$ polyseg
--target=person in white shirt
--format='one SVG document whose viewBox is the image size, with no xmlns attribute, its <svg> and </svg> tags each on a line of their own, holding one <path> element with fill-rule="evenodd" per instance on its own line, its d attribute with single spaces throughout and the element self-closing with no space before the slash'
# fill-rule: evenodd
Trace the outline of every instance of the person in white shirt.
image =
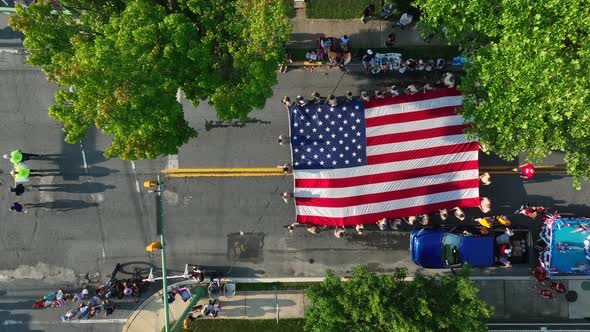
<svg viewBox="0 0 590 332">
<path fill-rule="evenodd" d="M 403 29 L 407 26 L 412 23 L 413 17 L 414 16 L 408 13 L 403 13 L 398 22 L 394 23 L 393 26 L 394 27 L 398 26 L 402 29 Z"/>
</svg>

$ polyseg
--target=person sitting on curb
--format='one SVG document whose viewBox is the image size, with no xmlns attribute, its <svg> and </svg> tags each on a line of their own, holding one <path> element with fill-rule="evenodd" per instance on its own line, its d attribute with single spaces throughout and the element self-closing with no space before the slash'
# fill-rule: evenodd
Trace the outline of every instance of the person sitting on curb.
<svg viewBox="0 0 590 332">
<path fill-rule="evenodd" d="M 399 26 L 402 30 L 407 26 L 412 23 L 413 19 L 413 15 L 410 14 L 406 12 L 402 14 L 398 22 L 394 23 L 392 27 L 394 28 L 397 26 Z"/>
<path fill-rule="evenodd" d="M 370 49 L 369 48 L 364 56 L 363 55 L 362 62 L 363 66 L 365 71 L 365 73 L 369 73 L 375 66 L 375 61 L 373 51 Z"/>
</svg>

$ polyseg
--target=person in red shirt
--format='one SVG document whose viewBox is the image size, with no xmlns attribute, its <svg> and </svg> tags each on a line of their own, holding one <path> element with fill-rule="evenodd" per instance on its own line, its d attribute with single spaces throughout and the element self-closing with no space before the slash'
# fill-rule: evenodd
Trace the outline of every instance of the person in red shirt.
<svg viewBox="0 0 590 332">
<path fill-rule="evenodd" d="M 533 177 L 535 173 L 535 169 L 533 165 L 529 163 L 526 163 L 521 165 L 517 168 L 512 169 L 512 171 L 517 172 L 520 170 L 521 174 L 520 177 L 524 179 L 529 179 Z"/>
</svg>

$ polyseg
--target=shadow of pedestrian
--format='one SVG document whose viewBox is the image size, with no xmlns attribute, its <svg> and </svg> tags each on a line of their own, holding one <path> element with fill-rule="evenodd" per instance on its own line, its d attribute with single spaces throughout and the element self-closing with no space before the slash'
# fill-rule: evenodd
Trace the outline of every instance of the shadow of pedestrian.
<svg viewBox="0 0 590 332">
<path fill-rule="evenodd" d="M 102 177 L 119 172 L 119 170 L 107 168 L 105 167 L 96 166 L 92 166 L 88 168 L 88 174 L 93 177 Z"/>
<path fill-rule="evenodd" d="M 100 204 L 93 202 L 88 202 L 81 200 L 63 199 L 59 199 L 51 202 L 38 203 L 34 203 L 30 205 L 33 208 L 42 208 L 55 210 L 60 211 L 66 211 L 78 209 L 81 209 L 98 206 Z"/>
<path fill-rule="evenodd" d="M 103 184 L 104 183 L 86 182 L 88 183 L 70 184 L 44 184 L 32 185 L 33 188 L 36 188 L 40 191 L 63 192 L 72 193 L 86 193 L 86 194 L 103 192 L 107 190 L 116 188 L 116 186 Z"/>
</svg>

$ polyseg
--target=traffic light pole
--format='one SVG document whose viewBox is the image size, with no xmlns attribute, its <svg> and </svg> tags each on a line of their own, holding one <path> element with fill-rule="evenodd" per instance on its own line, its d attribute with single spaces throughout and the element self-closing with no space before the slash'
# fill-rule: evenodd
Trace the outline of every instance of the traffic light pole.
<svg viewBox="0 0 590 332">
<path fill-rule="evenodd" d="M 158 173 L 157 177 L 157 181 L 158 185 L 157 190 L 157 210 L 158 212 L 156 217 L 157 223 L 158 232 L 160 236 L 160 240 L 162 248 L 161 251 L 161 257 L 163 293 L 164 308 L 165 332 L 169 332 L 170 330 L 169 312 L 168 293 L 167 271 L 166 260 L 166 247 L 164 227 L 163 208 L 163 201 L 162 197 L 163 191 L 161 179 L 160 175 Z"/>
</svg>

